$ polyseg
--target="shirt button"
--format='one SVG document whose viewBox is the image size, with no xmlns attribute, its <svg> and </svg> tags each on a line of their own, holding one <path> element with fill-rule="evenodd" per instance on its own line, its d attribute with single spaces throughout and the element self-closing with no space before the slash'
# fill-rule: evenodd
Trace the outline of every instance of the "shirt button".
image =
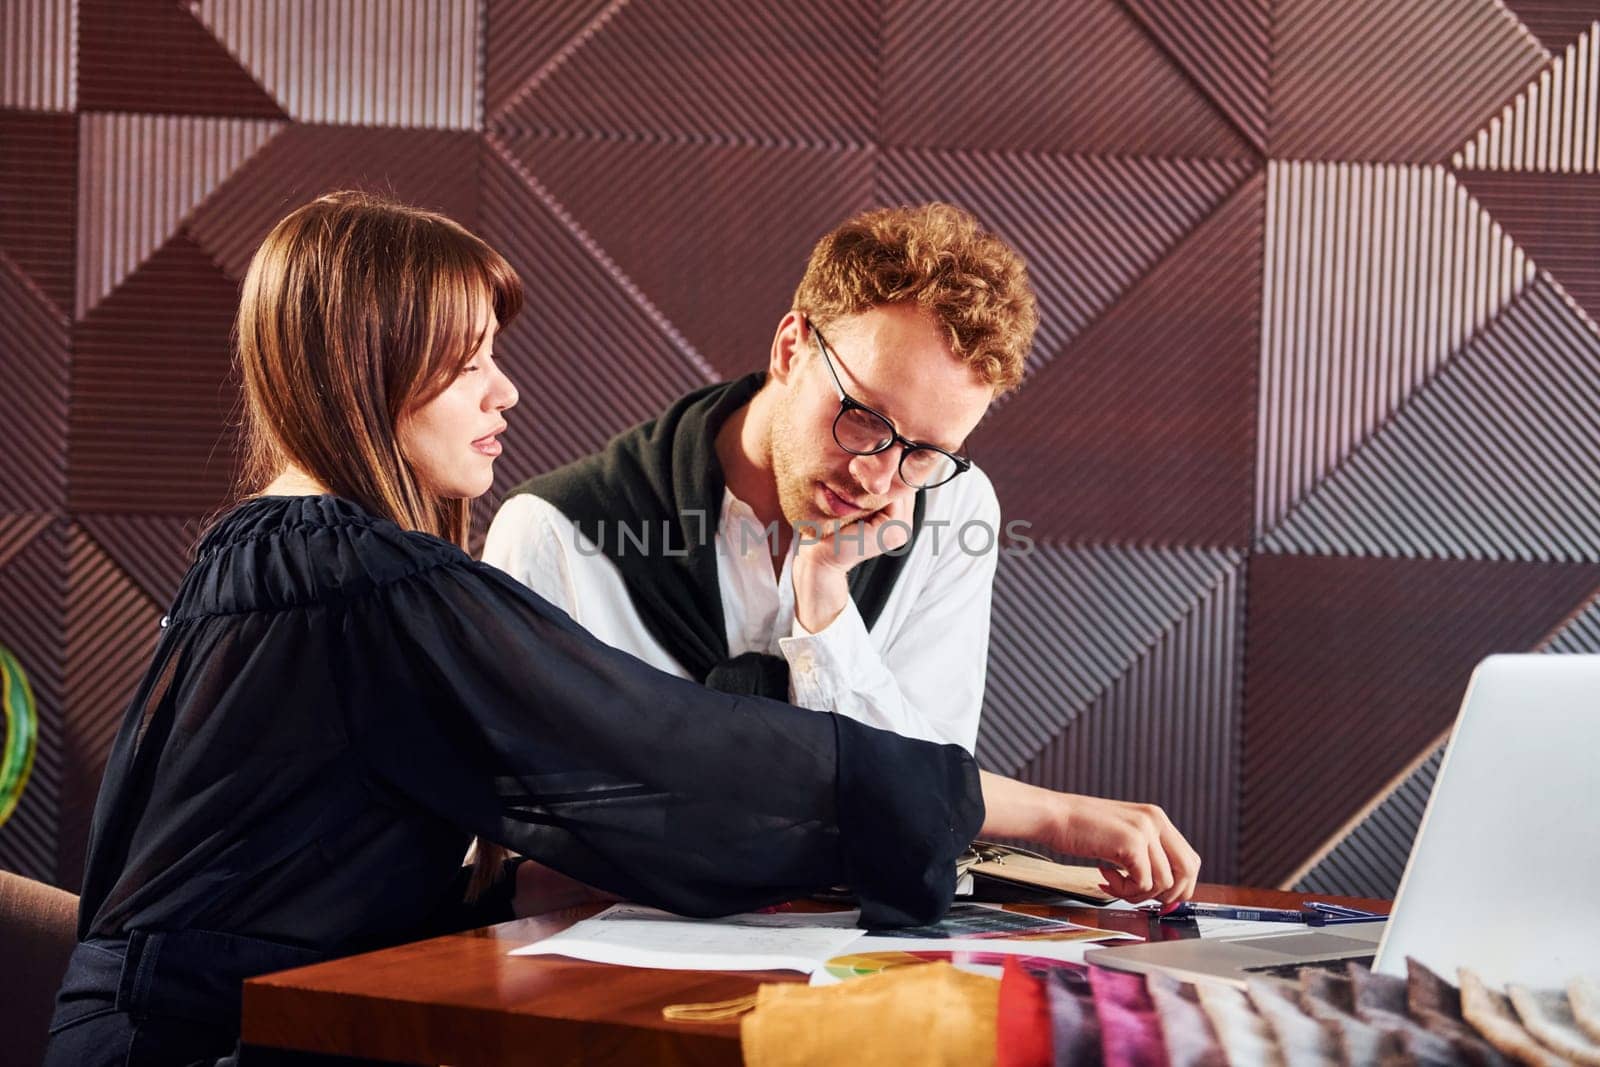
<svg viewBox="0 0 1600 1067">
<path fill-rule="evenodd" d="M 796 657 L 793 665 L 803 673 L 811 673 L 815 666 L 815 659 L 811 652 L 800 652 Z"/>
</svg>

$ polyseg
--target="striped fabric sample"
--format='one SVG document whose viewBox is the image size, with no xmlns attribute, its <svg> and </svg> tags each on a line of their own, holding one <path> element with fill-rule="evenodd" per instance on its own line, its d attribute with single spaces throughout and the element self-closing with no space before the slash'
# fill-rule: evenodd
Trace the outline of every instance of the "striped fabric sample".
<svg viewBox="0 0 1600 1067">
<path fill-rule="evenodd" d="M 1199 1001 L 1215 1030 L 1229 1062 L 1235 1064 L 1283 1065 L 1284 1060 L 1273 1030 L 1255 1009 L 1245 993 L 1230 985 L 1217 982 L 1203 982 L 1196 986 Z"/>
<path fill-rule="evenodd" d="M 1051 1021 L 1054 1067 L 1098 1067 L 1102 1062 L 1100 1029 L 1094 998 L 1087 974 L 1076 969 L 1063 968 L 1052 972 L 1047 991 Z"/>
<path fill-rule="evenodd" d="M 1286 1067 L 1336 1067 L 1343 1062 L 1343 1046 L 1335 1029 L 1326 1026 L 1303 1009 L 1296 987 L 1279 979 L 1251 977 L 1246 985 L 1249 999 L 1274 1036 L 1281 1061 Z"/>
<path fill-rule="evenodd" d="M 1227 1060 L 1213 1027 L 1201 1006 L 1194 986 L 1161 974 L 1151 974 L 1147 980 L 1147 989 L 1153 1003 L 1172 1067 L 1223 1067 Z"/>
<path fill-rule="evenodd" d="M 1464 1017 L 1485 1039 L 1506 1056 L 1530 1067 L 1560 1067 L 1567 1061 L 1544 1046 L 1525 1028 L 1508 998 L 1487 986 L 1476 972 L 1464 967 L 1460 972 L 1462 1007 Z"/>
<path fill-rule="evenodd" d="M 1507 990 L 1510 1000 L 1527 1030 L 1553 1051 L 1577 1063 L 1600 1067 L 1600 1043 L 1579 1027 L 1567 994 L 1559 990 L 1536 990 L 1512 983 Z"/>
<path fill-rule="evenodd" d="M 1088 975 L 1100 1030 L 1102 1061 L 1106 1067 L 1167 1067 L 1169 1062 L 1152 1000 L 1146 991 L 1144 976 L 1092 966 Z"/>
</svg>

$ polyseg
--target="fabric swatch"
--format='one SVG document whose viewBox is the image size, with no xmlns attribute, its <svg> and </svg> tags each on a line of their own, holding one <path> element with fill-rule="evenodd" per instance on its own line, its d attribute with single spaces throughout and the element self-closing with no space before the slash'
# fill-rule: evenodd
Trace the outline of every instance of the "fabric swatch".
<svg viewBox="0 0 1600 1067">
<path fill-rule="evenodd" d="M 1007 956 L 1004 962 L 998 1004 L 996 1057 L 997 1067 L 1053 1067 L 1051 1044 L 1051 1018 L 1045 981 L 1028 972 L 1016 957 Z"/>
<path fill-rule="evenodd" d="M 1463 1017 L 1502 1053 L 1532 1067 L 1557 1067 L 1567 1062 L 1543 1046 L 1520 1022 L 1508 998 L 1504 995 L 1487 987 L 1480 977 L 1471 969 L 1463 968 L 1459 971 Z"/>
<path fill-rule="evenodd" d="M 996 1024 L 1000 983 L 992 978 L 961 971 L 942 961 L 898 968 L 835 985 L 816 987 L 795 983 L 770 983 L 759 986 L 756 1008 L 744 1018 L 740 1032 L 744 1061 L 750 1067 L 805 1067 L 820 1063 L 883 1064 L 925 1064 L 934 1067 L 985 1067 L 996 1062 Z M 817 1025 L 819 1017 L 829 1020 L 826 1026 Z"/>
<path fill-rule="evenodd" d="M 1051 1017 L 1052 1048 L 1055 1067 L 1098 1067 L 1102 1060 L 1099 1023 L 1087 971 L 1062 970 L 1052 974 L 1046 986 Z"/>
<path fill-rule="evenodd" d="M 1272 1030 L 1255 1009 L 1246 995 L 1233 986 L 1218 982 L 1197 983 L 1196 990 L 1202 1007 L 1213 1026 L 1230 1063 L 1282 1067 L 1284 1062 Z"/>
<path fill-rule="evenodd" d="M 1444 1067 L 1472 1061 L 1473 1049 L 1430 1031 L 1426 1026 L 1409 1016 L 1408 980 L 1388 975 L 1375 974 L 1363 966 L 1349 965 L 1347 969 L 1358 1018 L 1395 1036 L 1405 1054 L 1424 1067 Z"/>
<path fill-rule="evenodd" d="M 1467 1023 L 1462 1014 L 1460 993 L 1454 986 L 1414 959 L 1407 958 L 1408 975 L 1406 985 L 1408 1007 L 1412 1019 L 1453 1044 L 1466 1062 L 1484 1067 L 1510 1067 L 1510 1062 Z"/>
<path fill-rule="evenodd" d="M 1194 986 L 1161 974 L 1148 975 L 1147 990 L 1153 1003 L 1171 1067 L 1225 1067 L 1227 1060 L 1214 1029 L 1201 1006 Z"/>
<path fill-rule="evenodd" d="M 1336 1035 L 1303 1009 L 1298 988 L 1278 979 L 1254 977 L 1247 980 L 1247 996 L 1273 1034 L 1283 1063 L 1288 1067 L 1336 1067 L 1343 1062 L 1340 1043 Z"/>
<path fill-rule="evenodd" d="M 1089 982 L 1093 992 L 1095 1012 L 1099 1022 L 1102 1061 L 1106 1067 L 1168 1067 L 1169 1061 L 1152 1001 L 1146 990 L 1144 975 L 1120 972 L 1101 967 L 1090 967 Z"/>
<path fill-rule="evenodd" d="M 1571 980 L 1568 985 L 1568 996 L 1577 1024 L 1592 1038 L 1600 1042 L 1600 979 L 1587 976 L 1581 976 Z"/>
<path fill-rule="evenodd" d="M 1600 1045 L 1578 1026 L 1566 993 L 1559 990 L 1534 990 L 1515 983 L 1508 985 L 1507 993 L 1525 1028 L 1542 1043 L 1562 1056 L 1581 1064 L 1600 1067 Z"/>
</svg>

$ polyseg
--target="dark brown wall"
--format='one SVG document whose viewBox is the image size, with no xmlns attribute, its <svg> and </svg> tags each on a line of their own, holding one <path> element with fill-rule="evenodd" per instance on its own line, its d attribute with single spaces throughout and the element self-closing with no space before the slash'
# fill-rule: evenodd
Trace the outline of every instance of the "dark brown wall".
<svg viewBox="0 0 1600 1067">
<path fill-rule="evenodd" d="M 31 672 L 43 717 L 39 758 L 22 805 L 0 833 L 0 865 L 73 886 L 103 755 L 201 519 L 224 499 L 234 465 L 227 336 L 240 276 L 256 241 L 289 208 L 328 188 L 362 184 L 453 214 L 507 253 L 529 284 L 530 306 L 499 346 L 523 393 L 498 486 L 578 455 L 693 385 L 759 365 L 813 239 L 848 213 L 873 204 L 944 197 L 970 207 L 1028 254 L 1045 315 L 1025 386 L 983 425 L 972 450 L 997 483 L 1007 518 L 1031 522 L 1035 551 L 1002 561 L 981 756 L 993 767 L 1055 786 L 1161 801 L 1203 850 L 1209 878 L 1386 890 L 1416 822 L 1394 815 L 1426 792 L 1435 751 L 1475 659 L 1492 650 L 1593 648 L 1600 628 L 1580 613 L 1600 589 L 1600 232 L 1595 5 L 1535 0 L 1138 0 L 827 2 L 424 0 L 19 0 L 9 6 L 0 91 L 0 636 Z"/>
</svg>

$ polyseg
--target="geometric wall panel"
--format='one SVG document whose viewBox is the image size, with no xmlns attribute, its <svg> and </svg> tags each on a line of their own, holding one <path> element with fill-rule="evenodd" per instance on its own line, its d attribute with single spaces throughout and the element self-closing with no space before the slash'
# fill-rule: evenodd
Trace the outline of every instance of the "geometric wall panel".
<svg viewBox="0 0 1600 1067">
<path fill-rule="evenodd" d="M 0 568 L 4 567 L 11 559 L 23 550 L 50 525 L 53 519 L 48 513 L 0 512 Z"/>
<path fill-rule="evenodd" d="M 1359 824 L 1324 855 L 1294 885 L 1300 891 L 1391 898 L 1395 895 L 1443 755 L 1443 745 L 1438 746 L 1361 820 Z M 1600 654 L 1600 599 L 1595 600 L 1538 645 L 1535 651 L 1563 654 Z"/>
<path fill-rule="evenodd" d="M 77 117 L 64 114 L 0 111 L 0 251 L 66 315 L 71 313 L 73 292 Z"/>
<path fill-rule="evenodd" d="M 1600 26 L 1596 26 L 1565 47 L 1527 88 L 1453 157 L 1452 163 L 1459 168 L 1491 170 L 1524 170 L 1554 172 L 1594 172 L 1600 165 L 1600 140 L 1597 136 L 1596 119 L 1600 109 Z"/>
<path fill-rule="evenodd" d="M 1295 508 L 1261 543 L 1266 551 L 1418 557 L 1600 562 L 1600 443 L 1592 428 L 1600 422 L 1600 333 L 1543 274 L 1381 429 Z"/>
<path fill-rule="evenodd" d="M 1020 769 L 1106 695 L 1107 690 L 1144 659 L 1160 650 L 1181 620 L 1206 612 L 1215 598 L 1233 596 L 1232 583 L 1241 558 L 1237 553 L 1192 549 L 1150 549 L 1107 546 L 1079 548 L 1037 544 L 1026 554 L 1002 554 L 994 589 L 995 618 L 990 647 L 990 673 L 977 752 L 982 764 L 1008 774 Z M 1073 651 L 1068 658 L 1054 652 L 1064 647 Z M 1117 729 L 1137 726 L 1130 720 Z"/>
<path fill-rule="evenodd" d="M 79 528 L 153 604 L 165 606 L 172 602 L 182 578 L 194 561 L 194 551 L 203 533 L 204 520 L 142 515 L 118 515 L 98 513 L 81 513 L 76 516 Z"/>
<path fill-rule="evenodd" d="M 419 207 L 442 212 L 470 229 L 476 226 L 478 137 L 457 131 L 290 125 L 277 134 L 196 209 L 184 229 L 233 280 L 241 279 L 257 246 L 276 222 L 293 209 L 322 194 L 345 188 L 358 188 L 387 195 Z"/>
<path fill-rule="evenodd" d="M 80 317 L 171 236 L 180 222 L 284 125 L 278 122 L 247 119 L 118 114 L 92 114 L 81 118 L 79 218 L 78 298 L 77 313 Z"/>
<path fill-rule="evenodd" d="M 871 153 L 729 144 L 630 143 L 516 135 L 503 140 L 505 150 L 552 195 L 650 302 L 672 321 L 724 378 L 764 367 L 777 323 L 787 311 L 812 246 L 837 221 L 868 206 L 873 172 Z"/>
<path fill-rule="evenodd" d="M 896 0 L 887 6 L 883 33 L 881 137 L 892 146 L 1062 154 L 1073 153 L 1180 158 L 1250 158 L 1255 150 L 1121 6 L 1108 0 L 1035 0 L 979 7 L 956 0 Z"/>
<path fill-rule="evenodd" d="M 116 111 L 222 115 L 282 119 L 289 117 L 194 16 L 189 5 L 178 0 L 79 0 L 79 106 L 85 111 Z"/>
<path fill-rule="evenodd" d="M 506 489 L 600 447 L 619 430 L 650 417 L 683 393 L 717 379 L 718 375 L 546 191 L 490 137 L 482 169 L 482 235 L 506 257 L 524 281 L 526 303 L 520 316 L 495 338 L 495 357 L 520 390 L 522 405 L 509 411 L 505 453 L 496 464 L 495 489 L 479 500 L 480 517 L 489 514 Z"/>
<path fill-rule="evenodd" d="M 73 376 L 72 437 L 69 459 L 69 496 L 74 510 L 152 513 L 192 516 L 207 513 L 225 500 L 235 472 L 234 434 L 229 425 L 238 402 L 238 385 L 230 381 L 230 335 L 238 298 L 237 289 L 199 247 L 180 233 L 161 247 L 113 293 L 91 310 L 77 331 Z"/>
<path fill-rule="evenodd" d="M 1391 900 L 1396 893 L 1445 751 L 1442 745 L 1433 749 L 1416 770 L 1409 774 L 1324 857 L 1293 882 L 1298 892 L 1355 895 Z"/>
<path fill-rule="evenodd" d="M 557 65 L 566 62 L 580 44 L 580 35 L 592 34 L 618 13 L 618 6 L 605 0 L 487 0 L 485 21 L 495 31 L 485 36 L 484 116 L 491 126 L 504 108 L 551 73 Z"/>
<path fill-rule="evenodd" d="M 1213 0 L 1199 5 L 1186 0 L 1127 0 L 1127 7 L 1162 47 L 1167 57 L 1192 77 L 1214 104 L 1239 128 L 1258 151 L 1266 150 L 1272 44 L 1273 0 Z"/>
<path fill-rule="evenodd" d="M 496 129 L 589 139 L 824 148 L 865 147 L 875 134 L 877 109 L 876 36 L 879 20 L 877 4 L 843 0 L 796 0 L 767 8 L 736 0 L 643 0 L 610 6 L 554 57 L 530 70 L 528 81 L 514 91 L 514 102 L 496 113 Z"/>
<path fill-rule="evenodd" d="M 995 484 L 1008 516 L 1032 522 L 1031 536 L 1056 541 L 1095 541 L 1245 547 L 1249 542 L 1253 476 L 1260 271 L 1262 180 L 1257 176 L 1207 218 L 1062 352 L 984 421 L 971 449 Z"/>
<path fill-rule="evenodd" d="M 76 107 L 76 70 L 77 4 L 72 0 L 10 0 L 0 11 L 0 107 L 37 110 L 70 111 Z"/>
<path fill-rule="evenodd" d="M 1502 0 L 1506 5 L 1533 34 L 1553 53 L 1558 53 L 1594 23 L 1597 12 L 1594 0 Z"/>
<path fill-rule="evenodd" d="M 1549 57 L 1544 47 L 1496 0 L 1281 0 L 1275 9 L 1271 152 L 1278 159 L 1443 163 L 1495 111 L 1537 75 Z"/>
<path fill-rule="evenodd" d="M 27 676 L 37 705 L 39 732 L 34 765 L 18 806 L 0 830 L 0 867 L 48 882 L 56 879 L 59 811 L 64 785 L 64 732 L 62 726 L 64 637 L 62 611 L 66 590 L 65 522 L 26 522 L 26 528 L 36 531 L 23 545 L 6 545 L 12 534 L 26 533 L 0 518 L 0 643 L 14 654 Z"/>
<path fill-rule="evenodd" d="M 1202 857 L 1207 881 L 1231 882 L 1236 876 L 1238 724 L 1241 703 L 1243 575 L 1241 554 L 1210 554 L 1220 568 L 1211 572 L 1215 582 L 1182 614 L 1178 616 L 1062 730 L 1016 773 L 1020 779 L 1056 789 L 1098 796 L 1135 798 L 1160 805 Z M 1013 666 L 1007 678 L 1023 673 L 1045 688 L 1055 680 L 1035 662 Z M 1127 602 L 1107 605 L 1099 626 L 1127 611 Z"/>
<path fill-rule="evenodd" d="M 1528 172 L 1461 171 L 1457 176 L 1482 206 L 1512 238 L 1588 312 L 1590 318 L 1600 322 L 1600 174 L 1551 174 Z"/>
<path fill-rule="evenodd" d="M 1443 734 L 1454 717 L 1471 670 L 1487 653 L 1527 650 L 1600 588 L 1600 567 L 1588 565 L 1257 554 L 1250 559 L 1247 631 L 1251 638 L 1245 687 L 1241 771 L 1240 875 L 1252 884 L 1277 884 L 1293 875 L 1335 832 Z"/>
<path fill-rule="evenodd" d="M 65 625 L 65 721 L 68 726 L 64 765 L 64 792 L 60 809 L 58 883 L 75 890 L 81 882 L 83 856 L 105 760 L 136 685 L 148 666 L 157 639 L 162 612 L 76 527 L 69 534 L 69 562 Z"/>
<path fill-rule="evenodd" d="M 1266 253 L 1261 340 L 1261 407 L 1258 461 L 1257 531 L 1266 530 L 1369 435 L 1456 350 L 1533 278 L 1534 265 L 1446 170 L 1384 165 L 1274 163 L 1269 164 Z"/>
<path fill-rule="evenodd" d="M 0 428 L 13 439 L 26 445 L 9 450 L 0 463 L 0 511 L 58 511 L 65 507 L 68 428 L 70 321 L 0 249 L 0 340 L 7 354 L 3 383 L 0 387 Z"/>
<path fill-rule="evenodd" d="M 1045 365 L 1258 169 L 1250 160 L 1174 160 L 1025 154 L 894 150 L 883 154 L 875 200 L 886 205 L 942 199 L 963 205 L 1014 243 L 1024 257 L 1040 302 L 1041 322 L 1027 365 L 1030 373 Z"/>
<path fill-rule="evenodd" d="M 479 6 L 476 0 L 409 0 L 401 5 L 384 0 L 201 0 L 188 5 L 195 15 L 290 116 L 301 122 L 406 126 L 421 128 L 473 129 L 479 126 Z"/>
<path fill-rule="evenodd" d="M 1600 598 L 1596 598 L 1559 629 L 1543 646 L 1544 651 L 1560 654 L 1600 654 Z"/>
</svg>

